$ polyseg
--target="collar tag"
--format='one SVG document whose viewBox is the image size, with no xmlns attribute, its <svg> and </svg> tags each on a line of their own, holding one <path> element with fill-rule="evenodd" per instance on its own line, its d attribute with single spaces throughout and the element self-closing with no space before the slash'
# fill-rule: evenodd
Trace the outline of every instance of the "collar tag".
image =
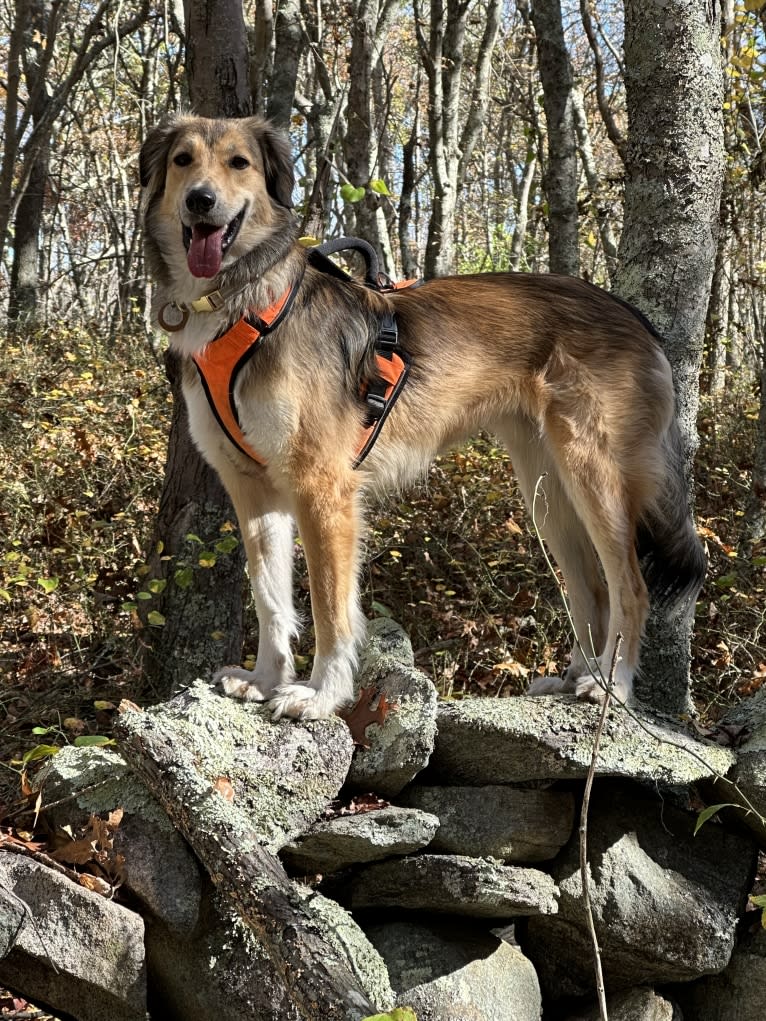
<svg viewBox="0 0 766 1021">
<path fill-rule="evenodd" d="M 180 306 L 175 302 L 171 302 L 163 305 L 158 314 L 158 324 L 165 332 L 172 333 L 182 330 L 185 326 L 189 317 L 189 309 Z"/>
</svg>

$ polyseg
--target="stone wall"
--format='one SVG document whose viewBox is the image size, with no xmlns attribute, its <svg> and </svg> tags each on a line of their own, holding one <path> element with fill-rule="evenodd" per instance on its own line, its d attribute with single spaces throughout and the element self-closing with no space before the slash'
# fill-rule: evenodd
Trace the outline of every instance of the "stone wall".
<svg viewBox="0 0 766 1021">
<path fill-rule="evenodd" d="M 235 813 L 249 840 L 255 833 L 262 852 L 282 860 L 307 933 L 321 933 L 326 956 L 341 961 L 378 1011 L 408 1004 L 419 1021 L 598 1021 L 591 942 L 584 915 L 579 850 L 580 806 L 600 710 L 565 696 L 438 702 L 431 682 L 414 667 L 408 641 L 396 624 L 374 621 L 359 680 L 382 689 L 398 707 L 366 730 L 370 748 L 354 748 L 342 720 L 273 723 L 264 707 L 227 700 L 199 681 L 163 707 L 122 717 L 122 750 L 130 762 L 149 733 L 164 735 L 220 812 Z M 124 859 L 124 884 L 107 896 L 88 890 L 32 855 L 0 853 L 0 984 L 81 1021 L 145 1021 L 147 1006 L 156 1021 L 288 1021 L 316 1015 L 294 994 L 279 944 L 302 934 L 248 926 L 193 836 L 208 825 L 204 805 L 196 816 L 183 809 L 183 775 L 177 778 L 184 838 L 118 750 L 65 748 L 54 758 L 42 781 L 50 825 L 76 830 L 92 815 L 123 808 L 113 847 Z M 732 727 L 742 740 L 737 752 L 693 737 L 680 725 L 611 708 L 604 729 L 588 823 L 590 892 L 612 1021 L 752 1021 L 763 1016 L 762 993 L 766 979 L 766 933 L 750 904 L 766 802 L 766 697 L 737 709 Z M 701 799 L 731 802 L 744 795 L 757 812 L 727 810 L 694 832 Z M 369 1010 L 350 1006 L 335 1016 L 361 1019 Z M 737 779 L 741 795 L 721 785 L 725 776 Z"/>
</svg>

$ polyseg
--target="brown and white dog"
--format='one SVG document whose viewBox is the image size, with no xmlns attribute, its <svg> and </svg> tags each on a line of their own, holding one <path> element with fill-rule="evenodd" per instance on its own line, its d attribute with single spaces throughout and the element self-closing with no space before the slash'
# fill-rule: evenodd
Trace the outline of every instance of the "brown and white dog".
<svg viewBox="0 0 766 1021">
<path fill-rule="evenodd" d="M 270 702 L 276 716 L 314 718 L 329 715 L 350 700 L 357 647 L 365 629 L 357 592 L 363 495 L 403 485 L 421 476 L 437 452 L 483 428 L 493 431 L 507 444 L 523 495 L 530 506 L 538 483 L 544 492 L 537 521 L 565 579 L 577 636 L 565 676 L 537 681 L 535 692 L 569 691 L 599 701 L 619 634 L 623 640 L 614 682 L 617 697 L 630 698 L 649 601 L 648 592 L 692 606 L 705 572 L 705 557 L 691 521 L 680 464 L 671 372 L 654 331 L 638 312 L 594 286 L 570 277 L 501 273 L 434 279 L 417 288 L 385 293 L 322 272 L 308 263 L 291 209 L 293 167 L 287 142 L 261 119 L 214 120 L 178 115 L 150 131 L 140 155 L 147 257 L 156 285 L 156 308 L 185 364 L 183 386 L 194 442 L 222 479 L 236 510 L 246 549 L 259 624 L 259 648 L 254 671 L 228 667 L 217 675 L 229 695 Z M 212 410 L 193 360 L 216 347 L 212 342 L 248 314 L 258 315 L 291 292 L 291 305 L 243 366 L 232 389 L 232 410 L 247 448 L 237 446 Z M 365 461 L 353 466 L 367 414 L 360 388 L 376 374 L 373 348 L 382 315 L 394 311 L 401 345 L 411 359 L 409 378 Z M 290 643 L 298 628 L 290 589 L 295 525 L 306 549 L 317 650 L 310 679 L 295 679 Z"/>
</svg>

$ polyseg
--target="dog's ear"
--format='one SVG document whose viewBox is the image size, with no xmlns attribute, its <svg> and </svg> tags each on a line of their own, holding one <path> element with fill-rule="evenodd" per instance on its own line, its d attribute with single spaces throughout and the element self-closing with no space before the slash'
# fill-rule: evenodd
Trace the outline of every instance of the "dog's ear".
<svg viewBox="0 0 766 1021">
<path fill-rule="evenodd" d="M 147 188 L 154 182 L 153 191 L 159 192 L 163 191 L 168 153 L 173 144 L 181 124 L 180 118 L 173 117 L 163 121 L 152 129 L 147 136 L 141 148 L 139 158 L 139 169 L 140 181 L 142 188 Z"/>
<path fill-rule="evenodd" d="M 249 129 L 262 154 L 267 191 L 274 200 L 290 210 L 293 206 L 292 196 L 294 185 L 294 169 L 290 145 L 286 136 L 276 129 L 267 121 L 255 117 L 250 119 Z"/>
</svg>

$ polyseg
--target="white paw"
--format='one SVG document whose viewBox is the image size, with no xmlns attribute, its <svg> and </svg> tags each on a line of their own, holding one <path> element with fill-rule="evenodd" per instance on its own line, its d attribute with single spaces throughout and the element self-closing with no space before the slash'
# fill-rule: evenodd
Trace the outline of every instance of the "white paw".
<svg viewBox="0 0 766 1021">
<path fill-rule="evenodd" d="M 578 699 L 603 705 L 606 696 L 607 680 L 596 679 L 591 675 L 583 675 L 575 683 L 575 693 Z M 615 679 L 611 694 L 622 703 L 629 701 L 632 689 L 631 683 L 623 679 Z"/>
<path fill-rule="evenodd" d="M 277 720 L 285 716 L 297 719 L 308 720 L 326 718 L 332 716 L 341 703 L 332 695 L 305 685 L 297 683 L 287 683 L 277 687 L 269 703 L 273 713 L 273 718 Z"/>
<path fill-rule="evenodd" d="M 274 686 L 258 679 L 255 672 L 234 666 L 228 666 L 219 670 L 214 674 L 213 683 L 221 686 L 226 695 L 248 701 L 265 701 L 269 698 Z"/>
<path fill-rule="evenodd" d="M 535 696 L 565 693 L 574 691 L 574 685 L 569 681 L 567 677 L 546 676 L 535 678 L 530 684 L 525 694 Z"/>
</svg>

